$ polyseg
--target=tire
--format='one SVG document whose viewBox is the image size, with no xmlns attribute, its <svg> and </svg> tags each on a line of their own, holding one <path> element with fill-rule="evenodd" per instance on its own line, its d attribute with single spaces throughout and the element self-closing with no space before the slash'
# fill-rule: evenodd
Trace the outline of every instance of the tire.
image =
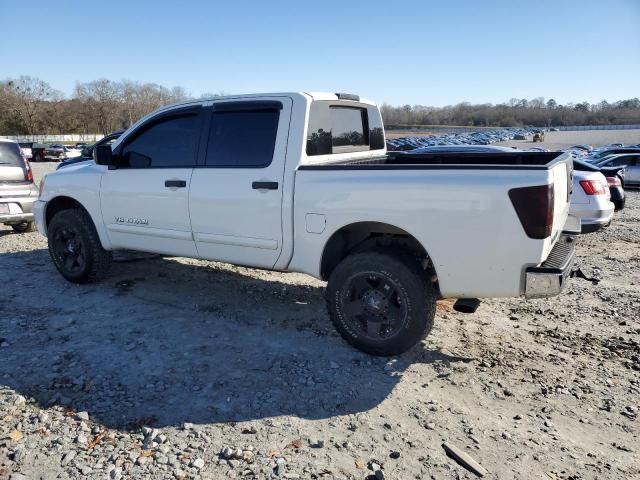
<svg viewBox="0 0 640 480">
<path fill-rule="evenodd" d="M 110 252 L 103 249 L 95 227 L 87 212 L 78 208 L 59 211 L 53 218 L 48 226 L 48 243 L 50 256 L 59 273 L 70 282 L 82 284 L 99 280 L 105 277 L 110 265 L 111 257 Z"/>
<path fill-rule="evenodd" d="M 435 289 L 429 280 L 429 276 L 419 267 L 418 262 L 410 257 L 398 256 L 385 251 L 366 251 L 348 256 L 335 268 L 330 277 L 327 288 L 326 297 L 329 314 L 334 325 L 343 338 L 354 347 L 366 353 L 378 356 L 389 356 L 402 354 L 410 349 L 424 338 L 433 327 L 437 297 Z"/>
<path fill-rule="evenodd" d="M 35 227 L 35 222 L 33 221 L 25 221 L 18 224 L 15 224 L 11 225 L 12 229 L 17 233 L 23 233 L 34 232 L 36 228 Z"/>
</svg>

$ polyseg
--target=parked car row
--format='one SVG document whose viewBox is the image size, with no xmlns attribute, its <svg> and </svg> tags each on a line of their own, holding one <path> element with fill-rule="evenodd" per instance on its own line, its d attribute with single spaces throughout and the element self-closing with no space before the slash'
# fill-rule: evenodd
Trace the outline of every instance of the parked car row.
<svg viewBox="0 0 640 480">
<path fill-rule="evenodd" d="M 23 155 L 27 160 L 34 161 L 62 161 L 79 156 L 81 153 L 80 145 L 84 146 L 86 144 L 78 144 L 73 147 L 61 144 L 45 144 L 34 142 L 20 142 L 19 145 Z"/>
<path fill-rule="evenodd" d="M 457 133 L 449 133 L 441 135 L 425 137 L 419 137 L 415 136 L 392 139 L 387 139 L 387 150 L 392 151 L 407 151 L 422 147 L 458 145 L 489 145 L 497 142 L 501 142 L 511 140 L 526 140 L 533 137 L 536 134 L 543 133 L 544 129 L 532 128 L 507 128 L 484 131 Z"/>
<path fill-rule="evenodd" d="M 116 141 L 122 134 L 126 130 L 119 130 L 108 135 L 91 145 L 83 144 L 83 145 L 80 151 L 80 155 L 69 158 L 61 162 L 55 169 L 60 169 L 80 162 L 93 160 L 93 152 L 95 148 L 101 145 L 110 145 Z"/>
</svg>

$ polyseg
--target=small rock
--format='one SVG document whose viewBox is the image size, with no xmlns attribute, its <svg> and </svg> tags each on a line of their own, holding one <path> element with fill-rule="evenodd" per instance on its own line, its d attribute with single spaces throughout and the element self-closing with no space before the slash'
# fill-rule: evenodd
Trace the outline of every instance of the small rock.
<svg viewBox="0 0 640 480">
<path fill-rule="evenodd" d="M 386 478 L 383 470 L 379 469 L 374 473 L 377 480 L 385 480 L 385 478 Z"/>
<path fill-rule="evenodd" d="M 507 440 L 510 440 L 512 438 L 510 433 L 509 435 L 509 433 L 505 431 L 506 432 L 502 432 L 501 436 L 503 436 L 501 437 Z"/>
<path fill-rule="evenodd" d="M 68 464 L 75 458 L 76 454 L 76 452 L 72 450 L 72 451 L 67 452 L 61 459 L 61 465 L 64 466 Z"/>
<path fill-rule="evenodd" d="M 318 439 L 312 439 L 314 440 L 310 440 L 310 446 L 313 448 L 324 448 L 325 444 L 324 440 Z"/>
<path fill-rule="evenodd" d="M 183 422 L 182 428 L 185 430 L 190 430 L 194 428 L 194 425 L 191 423 L 189 423 L 185 422 L 184 424 Z"/>
<path fill-rule="evenodd" d="M 255 454 L 251 451 L 244 451 L 241 458 L 246 462 L 249 463 L 253 463 L 255 459 Z"/>
<path fill-rule="evenodd" d="M 192 466 L 198 469 L 202 469 L 204 467 L 205 463 L 205 462 L 202 458 L 198 458 L 194 460 L 191 465 Z"/>
<path fill-rule="evenodd" d="M 437 425 L 433 422 L 429 422 L 425 424 L 425 428 L 429 430 L 434 430 L 436 426 Z"/>
<path fill-rule="evenodd" d="M 89 421 L 89 414 L 85 411 L 81 411 L 83 412 L 78 412 L 75 416 L 76 419 L 78 420 L 85 421 Z"/>
<path fill-rule="evenodd" d="M 392 451 L 389 456 L 390 458 L 395 459 L 401 458 L 399 457 L 401 456 L 400 452 L 396 451 Z"/>
<path fill-rule="evenodd" d="M 13 461 L 17 464 L 21 463 L 24 459 L 26 454 L 26 452 L 25 448 L 21 445 L 19 445 L 19 446 L 15 448 L 11 457 Z"/>
<path fill-rule="evenodd" d="M 228 447 L 224 447 L 221 452 L 222 457 L 227 460 L 231 459 L 233 456 L 234 452 L 232 448 Z"/>
<path fill-rule="evenodd" d="M 82 465 L 79 468 L 80 473 L 85 476 L 89 474 L 92 470 L 92 468 L 87 465 Z"/>
</svg>

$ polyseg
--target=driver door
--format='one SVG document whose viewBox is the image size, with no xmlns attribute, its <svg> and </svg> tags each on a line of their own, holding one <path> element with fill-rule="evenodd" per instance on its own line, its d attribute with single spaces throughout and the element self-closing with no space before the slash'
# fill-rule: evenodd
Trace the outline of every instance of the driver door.
<svg viewBox="0 0 640 480">
<path fill-rule="evenodd" d="M 103 176 L 101 186 L 101 203 L 103 218 L 113 249 L 126 249 L 192 257 L 197 256 L 195 244 L 192 237 L 189 213 L 189 192 L 193 168 L 197 162 L 203 115 L 201 106 L 164 112 L 150 119 L 125 138 L 114 153 L 117 164 L 116 169 L 108 169 Z"/>
</svg>

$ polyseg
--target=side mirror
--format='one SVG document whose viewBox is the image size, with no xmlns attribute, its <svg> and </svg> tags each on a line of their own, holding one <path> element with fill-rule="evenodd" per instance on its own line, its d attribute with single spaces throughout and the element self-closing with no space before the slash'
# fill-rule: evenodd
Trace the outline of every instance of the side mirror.
<svg viewBox="0 0 640 480">
<path fill-rule="evenodd" d="M 113 153 L 110 145 L 99 145 L 94 148 L 93 153 L 93 158 L 97 165 L 102 165 L 111 166 L 115 165 Z"/>
</svg>

